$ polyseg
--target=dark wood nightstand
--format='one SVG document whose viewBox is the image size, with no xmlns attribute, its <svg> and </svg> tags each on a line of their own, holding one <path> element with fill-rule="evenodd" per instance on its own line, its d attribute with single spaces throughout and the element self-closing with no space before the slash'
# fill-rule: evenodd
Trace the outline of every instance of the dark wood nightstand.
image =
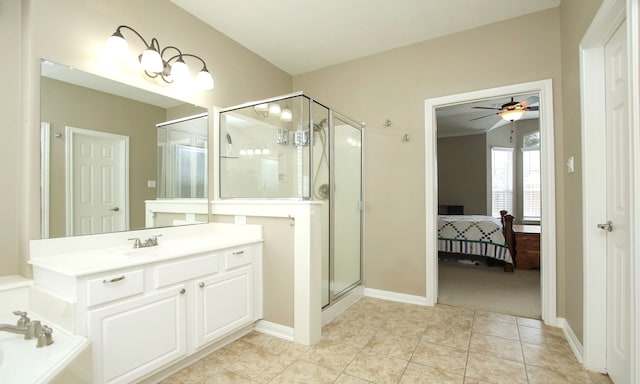
<svg viewBox="0 0 640 384">
<path fill-rule="evenodd" d="M 515 237 L 515 265 L 517 269 L 540 269 L 540 226 L 534 225 L 513 225 L 513 230 Z"/>
</svg>

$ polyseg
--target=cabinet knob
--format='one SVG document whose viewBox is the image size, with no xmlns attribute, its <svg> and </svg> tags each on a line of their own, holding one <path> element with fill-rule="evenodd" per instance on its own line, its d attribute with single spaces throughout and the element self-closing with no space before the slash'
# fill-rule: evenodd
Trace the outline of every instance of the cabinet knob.
<svg viewBox="0 0 640 384">
<path fill-rule="evenodd" d="M 203 288 L 205 285 L 205 283 L 203 282 L 201 282 L 197 285 L 201 288 Z"/>
<path fill-rule="evenodd" d="M 186 289 L 184 288 L 183 288 L 179 290 L 180 294 L 185 294 L 186 293 Z"/>
</svg>

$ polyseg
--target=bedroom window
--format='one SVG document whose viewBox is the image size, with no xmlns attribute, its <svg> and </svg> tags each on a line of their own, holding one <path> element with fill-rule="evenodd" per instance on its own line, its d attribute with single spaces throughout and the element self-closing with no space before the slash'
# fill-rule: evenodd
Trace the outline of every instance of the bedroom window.
<svg viewBox="0 0 640 384">
<path fill-rule="evenodd" d="M 523 214 L 523 221 L 540 221 L 541 213 L 540 157 L 540 133 L 538 131 L 523 136 L 522 151 L 522 159 L 523 190 L 522 194 Z"/>
<path fill-rule="evenodd" d="M 513 148 L 493 147 L 491 151 L 492 186 L 491 207 L 492 211 L 491 215 L 494 217 L 500 217 L 500 210 L 506 210 L 511 213 L 513 210 Z"/>
</svg>

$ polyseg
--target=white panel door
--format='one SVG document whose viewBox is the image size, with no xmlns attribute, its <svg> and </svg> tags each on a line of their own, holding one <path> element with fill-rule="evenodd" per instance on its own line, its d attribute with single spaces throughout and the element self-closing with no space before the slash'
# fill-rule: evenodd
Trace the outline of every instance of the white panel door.
<svg viewBox="0 0 640 384">
<path fill-rule="evenodd" d="M 630 267 L 630 182 L 630 154 L 629 141 L 631 132 L 628 123 L 628 85 L 626 30 L 626 23 L 623 23 L 605 46 L 605 69 L 606 73 L 605 88 L 606 111 L 607 191 L 607 217 L 609 222 L 600 227 L 609 231 L 607 235 L 607 370 L 614 383 L 630 383 L 630 308 L 631 304 Z"/>
<path fill-rule="evenodd" d="M 128 137 L 75 128 L 67 127 L 67 135 L 70 147 L 70 155 L 67 159 L 68 179 L 68 197 L 67 202 L 69 210 L 68 215 L 68 235 L 75 235 L 93 234 L 126 230 L 128 218 L 127 174 L 128 154 Z"/>
</svg>

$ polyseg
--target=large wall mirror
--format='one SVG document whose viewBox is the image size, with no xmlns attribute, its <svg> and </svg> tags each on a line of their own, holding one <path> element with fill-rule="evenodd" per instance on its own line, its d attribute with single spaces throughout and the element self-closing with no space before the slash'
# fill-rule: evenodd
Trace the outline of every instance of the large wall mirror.
<svg viewBox="0 0 640 384">
<path fill-rule="evenodd" d="M 206 222 L 208 218 L 207 200 L 208 192 L 208 113 L 206 109 L 42 59 L 41 65 L 42 233 L 43 238 L 60 237 Z"/>
</svg>

